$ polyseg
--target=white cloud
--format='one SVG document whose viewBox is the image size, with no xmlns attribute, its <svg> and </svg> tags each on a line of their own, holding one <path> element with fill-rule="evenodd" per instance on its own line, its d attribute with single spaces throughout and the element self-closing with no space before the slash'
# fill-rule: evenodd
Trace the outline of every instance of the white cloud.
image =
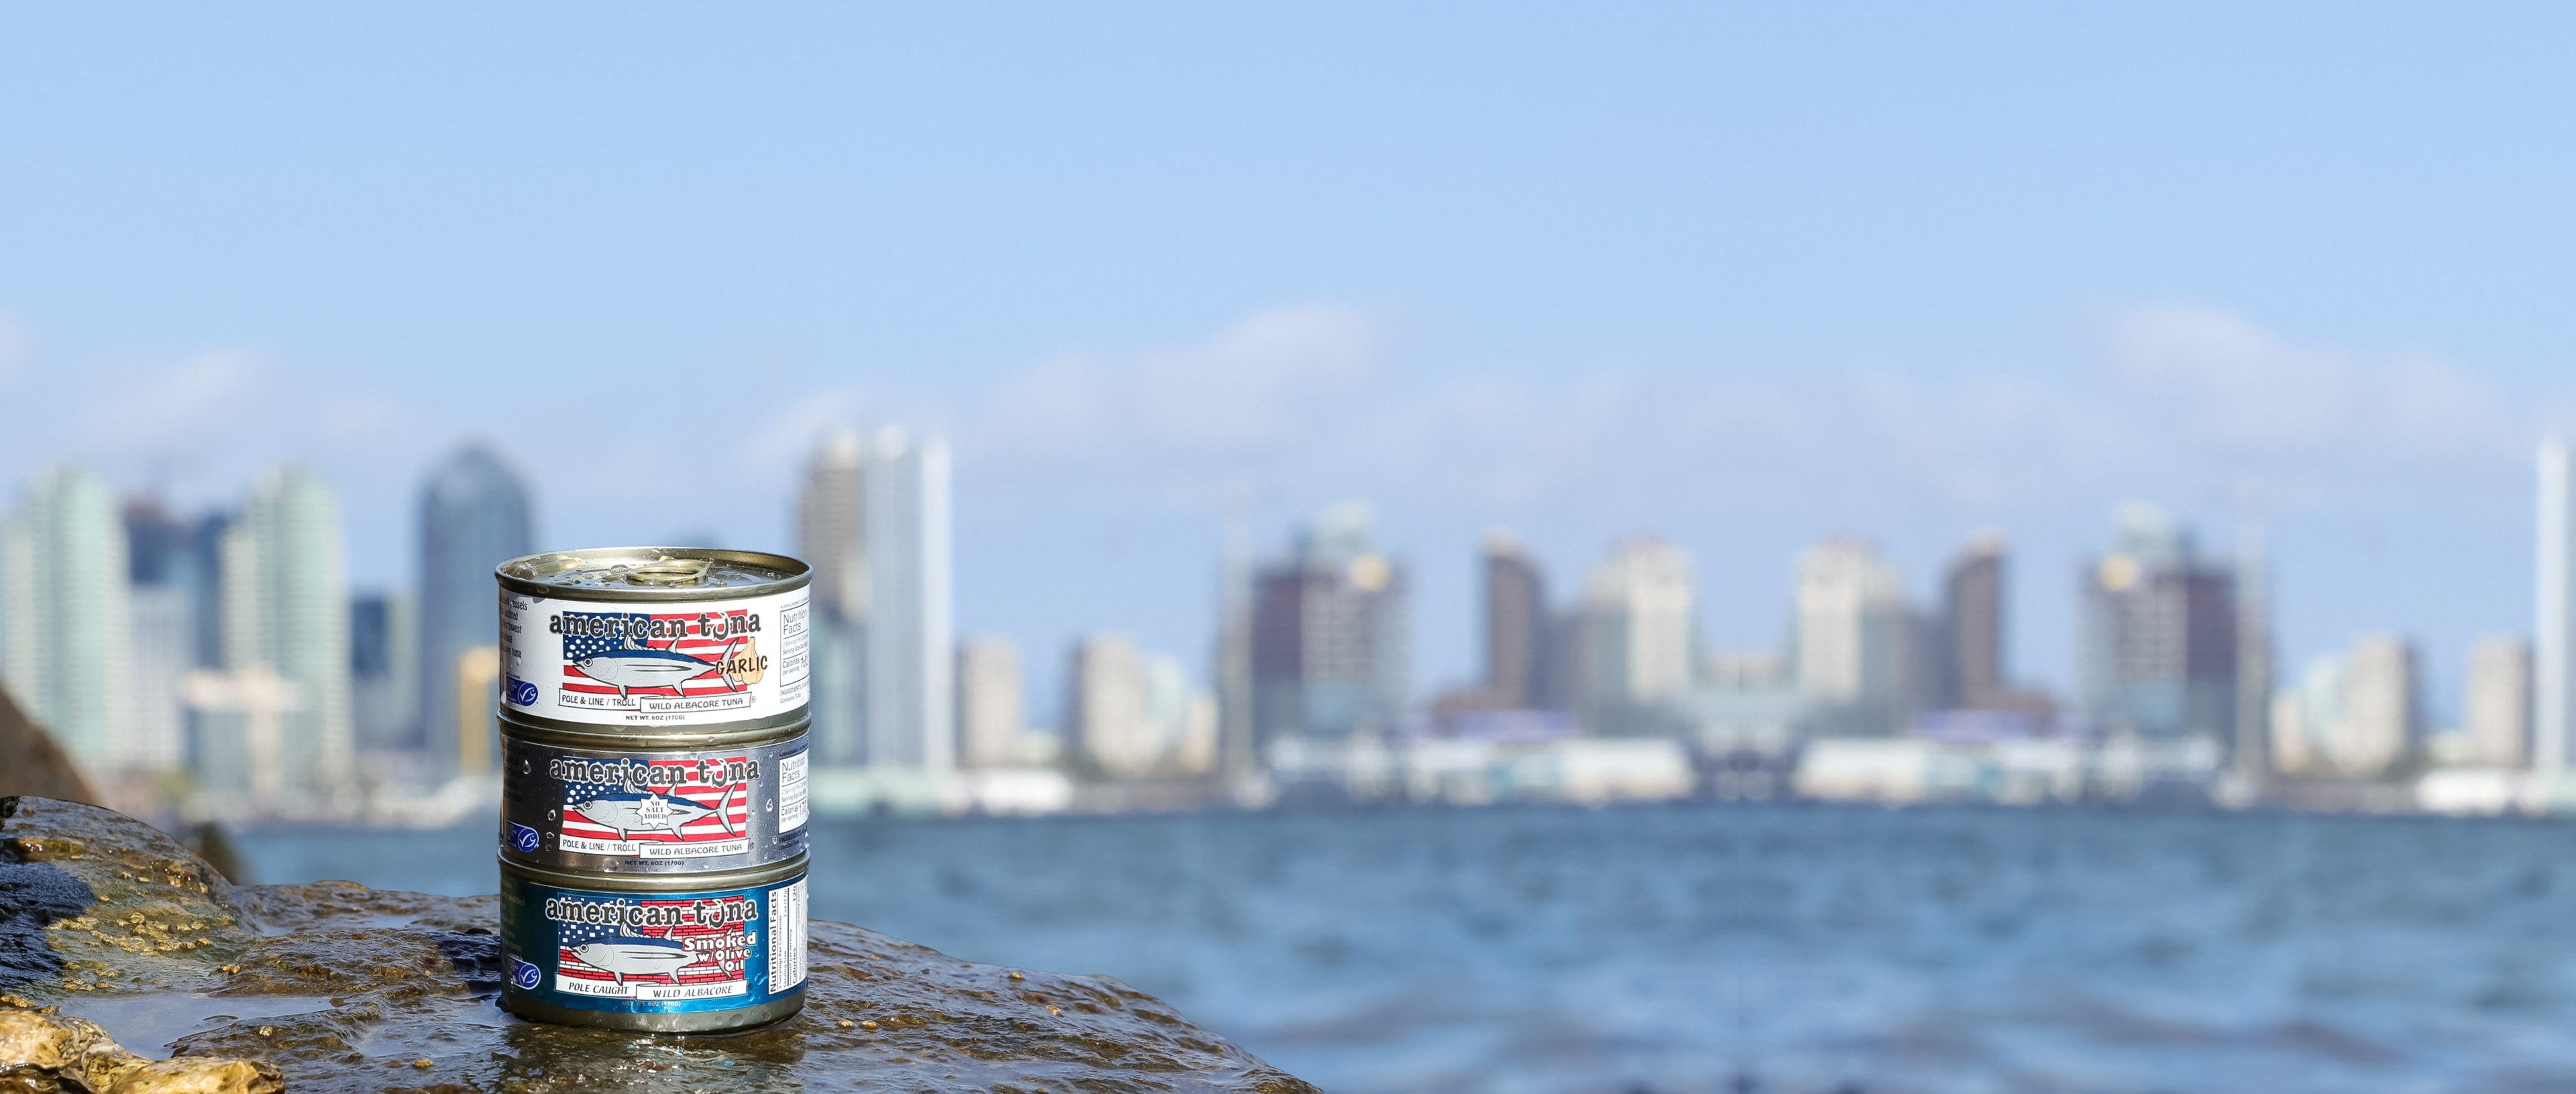
<svg viewBox="0 0 2576 1094">
<path fill-rule="evenodd" d="M 1732 376 L 1687 372 L 1604 371 L 1549 379 L 1467 375 L 1416 380 L 1389 366 L 1377 324 L 1354 308 L 1318 305 L 1258 313 L 1198 345 L 1127 354 L 1081 354 L 1039 362 L 998 382 L 956 414 L 960 454 L 1004 482 L 1057 495 L 1085 491 L 1206 503 L 1237 481 L 1296 498 L 1371 493 L 1392 507 L 1428 502 L 1469 507 L 1580 506 L 1645 513 L 1684 505 L 1848 510 L 1858 517 L 1888 505 L 1976 508 L 2100 500 L 2142 490 L 2205 491 L 2252 476 L 2279 481 L 2276 497 L 2331 500 L 2390 489 L 2392 467 L 2418 479 L 2465 471 L 2484 474 L 2523 451 L 2534 427 L 2497 385 L 2454 364 L 2423 356 L 2375 358 L 2287 342 L 2240 316 L 2210 307 L 2152 304 L 2114 317 L 2102 359 L 2044 377 L 1996 373 L 1932 379 L 1861 370 Z"/>
<path fill-rule="evenodd" d="M 2109 353 L 2119 379 L 2151 402 L 2143 409 L 2168 416 L 2192 443 L 2246 454 L 2317 456 L 2432 463 L 2500 458 L 2526 448 L 2536 422 L 2515 410 L 2507 394 L 2493 382 L 2443 360 L 2419 355 L 2374 358 L 2328 348 L 2291 345 L 2235 314 L 2202 306 L 2156 305 L 2136 308 L 2119 317 L 2112 326 Z"/>
<path fill-rule="evenodd" d="M 168 450 L 202 442 L 217 436 L 240 434 L 248 424 L 266 424 L 282 401 L 263 397 L 268 378 L 262 360 L 247 350 L 225 348 L 198 352 L 164 366 L 148 366 L 121 382 L 96 385 L 91 391 L 81 425 L 81 439 L 91 447 Z"/>
<path fill-rule="evenodd" d="M 1376 327 L 1365 315 L 1345 307 L 1314 305 L 1257 312 L 1203 344 L 1123 356 L 1077 355 L 1048 360 L 1008 377 L 988 391 L 974 409 L 971 427 L 985 448 L 999 460 L 1092 461 L 1131 456 L 1203 456 L 1255 452 L 1291 444 L 1329 446 L 1340 442 L 1366 401 L 1360 398 L 1378 368 L 1380 350 Z"/>
</svg>

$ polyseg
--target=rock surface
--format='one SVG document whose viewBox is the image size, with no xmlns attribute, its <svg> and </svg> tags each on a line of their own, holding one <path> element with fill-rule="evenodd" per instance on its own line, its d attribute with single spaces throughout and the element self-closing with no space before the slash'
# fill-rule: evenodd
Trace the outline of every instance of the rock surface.
<svg viewBox="0 0 2576 1094">
<path fill-rule="evenodd" d="M 94 803 L 101 800 L 82 778 L 69 757 L 44 730 L 33 722 L 4 689 L 0 689 L 0 796 L 27 795 Z"/>
<path fill-rule="evenodd" d="M 852 1090 L 1051 1092 L 1244 1091 L 1285 1094 L 1315 1090 L 1185 1020 L 1164 1003 L 1106 977 L 1056 975 L 972 964 L 859 927 L 813 923 L 807 1004 L 800 1016 L 764 1029 L 726 1036 L 652 1037 L 526 1022 L 500 1011 L 496 897 L 458 899 L 369 889 L 350 883 L 234 887 L 164 834 L 118 813 L 67 802 L 27 797 L 0 825 L 0 993 L 0 1094 L 82 1090 L 111 1094 L 188 1091 L 291 1091 Z"/>
</svg>

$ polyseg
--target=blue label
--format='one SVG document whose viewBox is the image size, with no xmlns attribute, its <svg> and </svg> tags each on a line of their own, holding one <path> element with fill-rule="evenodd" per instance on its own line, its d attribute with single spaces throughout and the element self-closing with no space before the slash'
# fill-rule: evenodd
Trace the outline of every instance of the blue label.
<svg viewBox="0 0 2576 1094">
<path fill-rule="evenodd" d="M 806 975 L 806 886 L 802 873 L 770 886 L 642 894 L 563 889 L 504 873 L 502 880 L 502 938 L 512 964 L 508 990 L 560 1007 L 622 1013 L 688 1013 L 756 1007 L 800 990 Z"/>
<path fill-rule="evenodd" d="M 537 685 L 511 676 L 507 681 L 507 693 L 509 701 L 514 705 L 522 707 L 533 707 L 538 701 L 540 694 Z"/>
<path fill-rule="evenodd" d="M 508 841 L 511 847 L 522 853 L 534 853 L 540 848 L 542 841 L 540 833 L 535 829 L 524 825 L 512 823 L 509 827 Z"/>
</svg>

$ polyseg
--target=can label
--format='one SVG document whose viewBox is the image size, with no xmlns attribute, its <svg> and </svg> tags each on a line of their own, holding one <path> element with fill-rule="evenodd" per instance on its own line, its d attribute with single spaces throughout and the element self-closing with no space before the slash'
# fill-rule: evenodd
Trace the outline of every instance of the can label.
<svg viewBox="0 0 2576 1094">
<path fill-rule="evenodd" d="M 530 716 L 587 724 L 696 726 L 756 720 L 795 711 L 807 703 L 810 654 L 808 589 L 759 596 L 673 604 L 634 604 L 501 593 L 502 692 L 507 708 Z"/>
<path fill-rule="evenodd" d="M 655 894 L 615 893 L 559 888 L 503 872 L 502 913 L 509 989 L 545 1003 L 580 1009 L 634 1013 L 682 1013 L 755 1007 L 797 989 L 806 978 L 806 877 L 763 887 Z"/>
<path fill-rule="evenodd" d="M 808 737 L 803 732 L 776 744 L 700 751 L 609 752 L 563 748 L 504 735 L 503 849 L 518 858 L 548 866 L 678 872 L 694 869 L 735 869 L 784 861 L 805 851 L 808 812 L 806 768 Z M 631 861 L 608 864 L 586 860 L 593 857 Z"/>
</svg>

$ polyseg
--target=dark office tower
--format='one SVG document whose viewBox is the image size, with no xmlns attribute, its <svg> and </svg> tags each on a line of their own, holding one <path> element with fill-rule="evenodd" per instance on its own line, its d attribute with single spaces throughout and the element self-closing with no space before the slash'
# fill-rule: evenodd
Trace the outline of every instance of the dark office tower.
<svg viewBox="0 0 2576 1094">
<path fill-rule="evenodd" d="M 865 563 L 866 444 L 857 432 L 845 429 L 828 436 L 814 452 L 798 499 L 796 516 L 801 557 L 813 567 L 811 599 L 815 609 L 811 658 L 812 760 L 823 766 L 851 766 L 864 759 L 865 647 L 869 578 Z"/>
<path fill-rule="evenodd" d="M 434 763 L 489 762 L 493 754 L 480 736 L 491 722 L 491 698 L 483 694 L 481 682 L 489 676 L 469 671 L 460 678 L 460 665 L 468 657 L 497 659 L 498 593 L 493 572 L 498 563 L 533 551 L 529 498 L 521 479 L 485 446 L 469 443 L 436 468 L 424 484 L 421 496 L 421 546 L 418 590 L 419 722 L 404 737 L 404 743 L 428 752 Z M 467 701 L 486 709 L 469 711 L 460 706 Z M 469 699 L 461 696 L 470 686 L 476 693 Z"/>
<path fill-rule="evenodd" d="M 219 667 L 224 663 L 221 546 L 236 516 L 228 513 L 208 513 L 192 524 L 187 549 L 194 578 L 190 591 L 190 613 L 193 629 L 192 666 L 205 668 Z"/>
<path fill-rule="evenodd" d="M 1376 549 L 1368 510 L 1348 504 L 1330 509 L 1304 530 L 1293 556 L 1261 568 L 1254 582 L 1250 639 L 1255 735 L 1263 743 L 1289 736 L 1336 738 L 1361 730 L 1391 726 L 1401 715 L 1408 696 L 1410 655 L 1404 572 Z"/>
<path fill-rule="evenodd" d="M 1497 530 L 1486 535 L 1483 547 L 1484 690 L 1489 701 L 1506 708 L 1530 708 L 1538 705 L 1546 605 L 1541 572 L 1509 531 Z"/>
<path fill-rule="evenodd" d="M 827 438 L 814 454 L 798 504 L 798 527 L 801 555 L 813 568 L 811 601 L 818 610 L 833 618 L 857 620 L 866 613 L 867 575 L 864 563 L 864 489 L 865 467 L 863 439 L 854 431 L 843 430 Z"/>
<path fill-rule="evenodd" d="M 417 668 L 415 604 L 407 594 L 370 592 L 351 597 L 350 628 L 352 727 L 357 748 L 365 753 L 404 749 L 419 706 L 413 675 Z"/>
<path fill-rule="evenodd" d="M 2103 729 L 2132 732 L 2147 738 L 2206 738 L 2223 749 L 2232 745 L 2236 714 L 2237 630 L 2234 575 L 2196 557 L 2190 537 L 2173 518 L 2149 506 L 2131 504 L 2120 511 L 2118 544 L 2083 573 L 2083 704 L 2091 720 Z"/>
<path fill-rule="evenodd" d="M 174 769 L 184 764 L 186 719 L 181 704 L 186 673 L 198 666 L 197 613 L 204 586 L 214 584 L 214 573 L 197 551 L 194 524 L 174 516 L 156 497 L 127 499 L 121 514 L 127 542 L 127 678 L 130 751 L 142 766 Z"/>
<path fill-rule="evenodd" d="M 2004 646 L 2004 587 L 2007 547 L 2001 533 L 1983 532 L 1974 537 L 1953 561 L 1945 577 L 1942 613 L 1936 638 L 1942 677 L 1939 697 L 1944 706 L 1978 709 L 1993 707 L 2007 686 Z"/>
</svg>

